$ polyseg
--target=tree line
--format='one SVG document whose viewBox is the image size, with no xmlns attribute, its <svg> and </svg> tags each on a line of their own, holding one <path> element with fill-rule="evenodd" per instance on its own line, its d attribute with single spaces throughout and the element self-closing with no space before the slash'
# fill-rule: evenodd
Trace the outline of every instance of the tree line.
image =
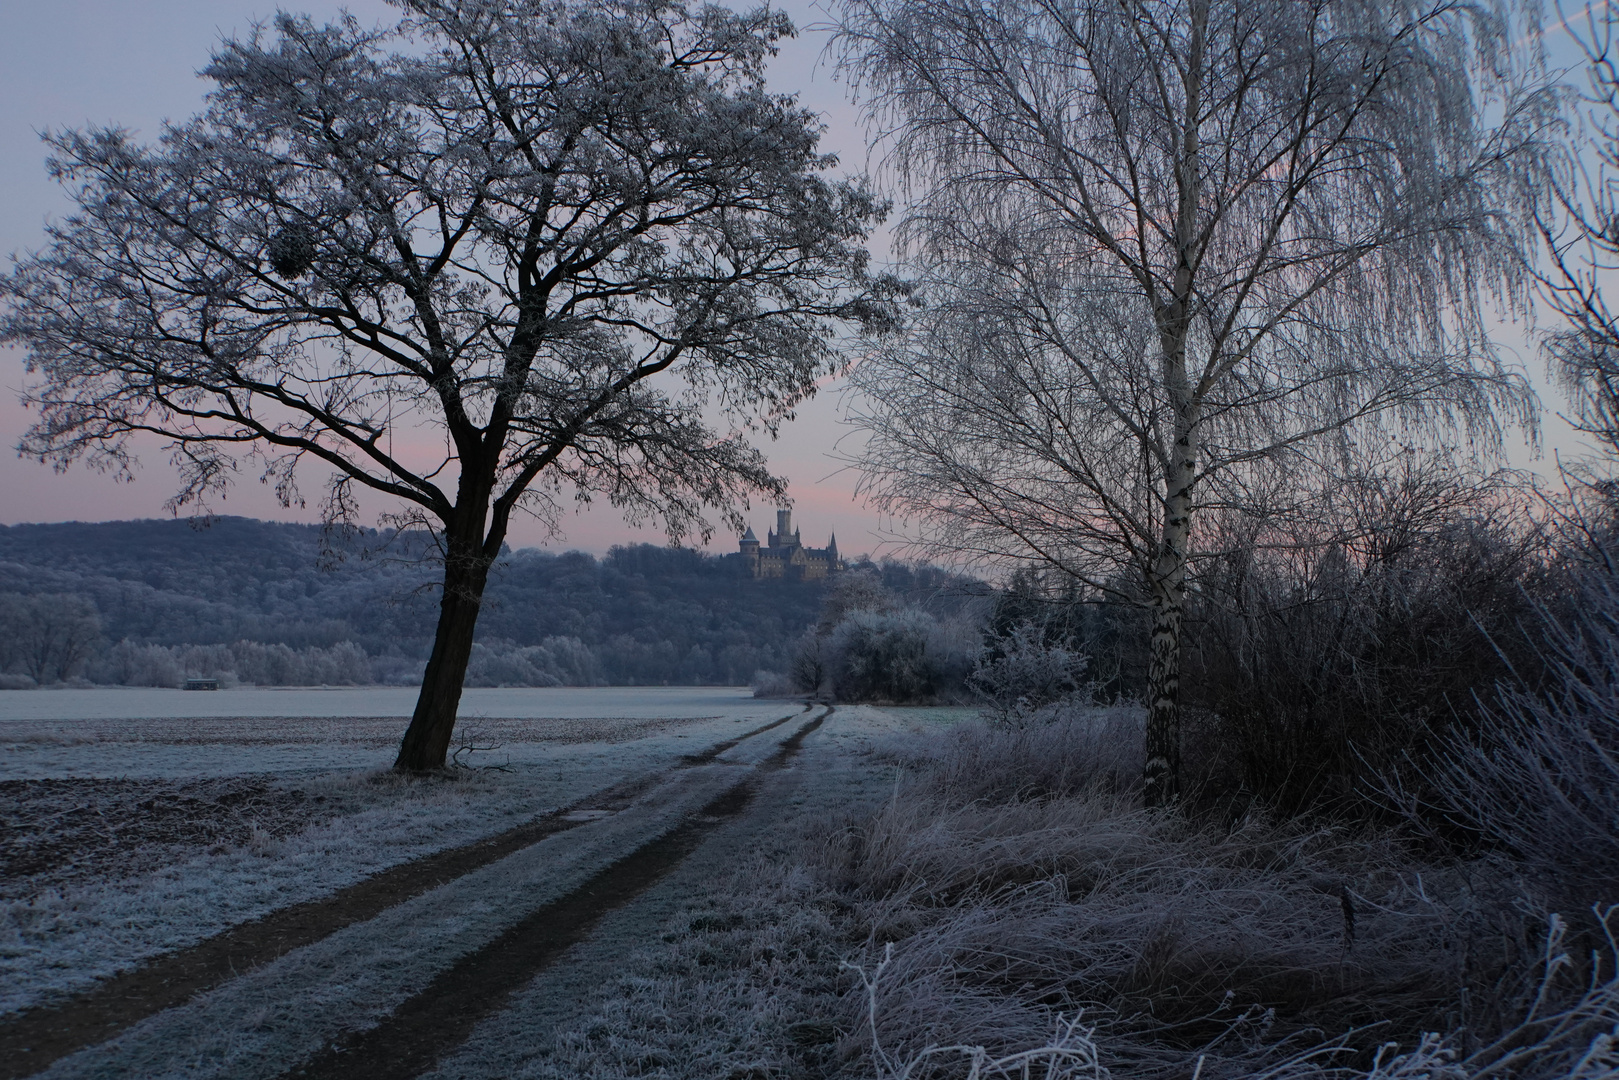
<svg viewBox="0 0 1619 1080">
<path fill-rule="evenodd" d="M 368 533 L 335 550 L 320 527 L 216 516 L 203 529 L 178 520 L 0 526 L 0 671 L 25 686 L 80 678 L 107 684 L 174 686 L 187 677 L 224 677 L 257 684 L 419 683 L 431 646 L 433 565 L 423 561 L 427 537 Z M 737 558 L 648 545 L 617 547 L 605 556 L 510 549 L 492 567 L 489 597 L 469 662 L 468 685 L 747 685 L 761 669 L 783 669 L 799 636 L 820 617 L 822 582 L 754 580 Z M 936 569 L 891 562 L 867 567 L 893 595 L 935 606 L 981 586 Z"/>
</svg>

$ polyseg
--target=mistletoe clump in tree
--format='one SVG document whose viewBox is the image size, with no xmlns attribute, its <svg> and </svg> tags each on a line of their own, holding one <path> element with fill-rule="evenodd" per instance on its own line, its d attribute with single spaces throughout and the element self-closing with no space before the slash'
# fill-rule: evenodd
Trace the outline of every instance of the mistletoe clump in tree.
<svg viewBox="0 0 1619 1080">
<path fill-rule="evenodd" d="M 780 498 L 783 486 L 742 434 L 784 416 L 834 361 L 831 334 L 844 322 L 875 330 L 889 321 L 894 283 L 869 277 L 863 240 L 883 208 L 863 184 L 829 180 L 816 117 L 763 87 L 763 66 L 791 23 L 768 9 L 746 14 L 661 0 L 402 0 L 399 24 L 379 31 L 283 15 L 247 39 L 225 42 L 203 73 L 216 84 L 204 113 L 142 146 L 119 128 L 50 133 L 51 167 L 79 204 L 0 284 L 0 339 L 24 347 L 33 379 L 25 399 L 39 413 L 20 450 L 47 461 L 129 471 L 138 442 L 154 436 L 168 447 L 183 479 L 176 509 L 221 491 L 248 461 L 290 506 L 303 468 L 330 474 L 321 503 L 329 522 L 351 523 L 364 489 L 397 501 L 396 524 L 433 528 L 444 560 L 436 640 L 396 766 L 414 771 L 444 764 L 488 572 L 518 511 L 554 518 L 563 493 L 606 498 L 634 519 L 661 518 L 672 537 L 709 533 L 708 509 L 733 517 L 750 494 Z"/>
</svg>

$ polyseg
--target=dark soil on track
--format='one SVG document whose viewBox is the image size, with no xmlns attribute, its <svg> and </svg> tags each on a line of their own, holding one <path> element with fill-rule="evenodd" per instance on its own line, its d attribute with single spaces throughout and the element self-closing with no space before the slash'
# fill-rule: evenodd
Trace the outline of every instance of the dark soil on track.
<svg viewBox="0 0 1619 1080">
<path fill-rule="evenodd" d="M 246 775 L 188 780 L 156 779 L 45 779 L 0 781 L 0 896 L 14 896 L 82 881 L 118 879 L 171 864 L 196 849 L 245 846 L 257 833 L 275 838 L 292 835 L 342 812 L 336 800 L 314 795 L 272 778 Z"/>
<path fill-rule="evenodd" d="M 801 727 L 748 778 L 733 785 L 676 826 L 605 867 L 571 892 L 533 911 L 487 945 L 456 963 L 376 1026 L 329 1047 L 315 1059 L 282 1075 L 284 1080 L 407 1080 L 425 1073 L 468 1038 L 479 1021 L 503 1007 L 509 998 L 573 945 L 585 939 L 604 916 L 634 900 L 680 865 L 715 828 L 745 813 L 754 799 L 762 773 L 783 767 L 833 711 L 830 707 Z"/>
</svg>

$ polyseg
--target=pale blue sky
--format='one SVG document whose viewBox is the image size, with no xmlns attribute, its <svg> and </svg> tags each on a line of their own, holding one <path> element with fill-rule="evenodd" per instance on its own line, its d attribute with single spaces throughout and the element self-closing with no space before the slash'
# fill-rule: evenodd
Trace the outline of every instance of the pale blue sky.
<svg viewBox="0 0 1619 1080">
<path fill-rule="evenodd" d="M 69 203 L 43 172 L 39 128 L 116 122 L 151 137 L 163 118 L 182 118 L 197 110 L 208 85 L 194 75 L 221 36 L 244 31 L 254 19 L 274 14 L 274 0 L 27 0 L 0 0 L 0 255 L 38 245 L 42 221 L 67 209 Z M 805 541 L 820 545 L 834 528 L 845 553 L 874 550 L 889 524 L 855 500 L 855 477 L 829 456 L 845 429 L 837 421 L 839 390 L 835 383 L 802 409 L 779 442 L 764 444 L 776 470 L 789 476 Z M 172 491 L 171 475 L 160 454 L 150 454 L 135 482 L 122 485 L 78 467 L 63 475 L 8 451 L 0 455 L 0 523 L 157 517 Z M 799 93 L 803 103 L 827 114 L 826 148 L 842 156 L 845 167 L 862 172 L 867 164 L 864 134 L 844 91 L 822 60 L 826 34 L 804 29 L 826 18 L 811 0 L 783 3 L 803 31 L 772 67 L 772 89 Z M 564 520 L 565 538 L 554 545 L 597 551 L 631 539 L 661 540 L 656 529 L 633 534 L 608 507 Z M 18 354 L 0 349 L 0 444 L 13 447 L 30 420 L 15 399 L 25 377 Z M 286 512 L 249 476 L 218 509 L 226 514 L 313 520 L 313 513 Z M 391 21 L 391 9 L 379 0 L 354 0 L 345 7 L 363 21 Z M 1575 452 L 1577 443 L 1553 415 L 1546 415 L 1547 447 Z M 1529 374 L 1541 382 L 1541 362 L 1521 345 L 1522 334 L 1506 327 L 1503 340 L 1514 342 Z M 514 545 L 546 543 L 542 528 L 526 521 L 514 528 Z M 322 18 L 336 13 L 340 5 L 313 0 L 288 6 Z M 774 519 L 771 507 L 756 506 L 750 516 L 760 531 Z M 717 535 L 715 549 L 733 550 L 734 537 Z M 1513 451 L 1515 464 L 1534 465 L 1522 450 Z"/>
</svg>

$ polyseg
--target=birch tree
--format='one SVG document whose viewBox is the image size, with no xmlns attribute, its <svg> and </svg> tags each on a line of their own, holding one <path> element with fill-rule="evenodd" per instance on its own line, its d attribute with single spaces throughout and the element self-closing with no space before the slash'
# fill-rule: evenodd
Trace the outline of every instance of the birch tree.
<svg viewBox="0 0 1619 1080">
<path fill-rule="evenodd" d="M 1534 85 L 1538 60 L 1517 42 L 1534 26 L 1500 4 L 1270 0 L 846 0 L 841 9 L 842 59 L 887 147 L 891 168 L 910 198 L 899 233 L 926 305 L 904 337 L 872 348 L 857 371 L 867 490 L 888 508 L 920 522 L 923 543 L 994 560 L 1040 562 L 1151 608 L 1144 794 L 1150 806 L 1170 803 L 1178 794 L 1181 625 L 1200 511 L 1247 506 L 1257 493 L 1288 493 L 1288 471 L 1326 465 L 1364 439 L 1443 437 L 1493 449 L 1506 422 L 1533 420 L 1531 393 L 1490 344 L 1487 309 L 1522 306 L 1542 164 L 1557 118 L 1557 96 Z"/>
<path fill-rule="evenodd" d="M 1569 24 L 1588 62 L 1587 85 L 1581 98 L 1584 153 L 1574 152 L 1564 157 L 1553 184 L 1555 204 L 1543 225 L 1551 265 L 1541 280 L 1543 295 L 1564 323 L 1546 335 L 1545 344 L 1552 372 L 1570 395 L 1576 428 L 1598 439 L 1607 455 L 1619 454 L 1619 316 L 1604 298 L 1602 285 L 1619 267 L 1619 40 L 1619 14 L 1608 4 L 1587 6 L 1584 17 Z"/>
<path fill-rule="evenodd" d="M 349 18 L 324 27 L 293 15 L 220 48 L 203 74 L 215 82 L 205 112 L 143 145 L 118 128 L 50 133 L 51 166 L 79 206 L 0 282 L 0 339 L 23 347 L 34 379 L 25 396 L 39 416 L 20 449 L 44 460 L 128 472 L 143 438 L 167 445 L 184 481 L 175 507 L 218 493 L 242 467 L 255 468 L 287 504 L 304 502 L 298 483 L 312 469 L 325 484 L 321 504 L 328 521 L 351 521 L 363 489 L 395 501 L 394 524 L 431 527 L 444 559 L 437 635 L 396 767 L 415 771 L 444 765 L 488 572 L 518 512 L 554 519 L 565 496 L 603 497 L 635 517 L 661 517 L 673 538 L 710 529 L 705 511 L 731 515 L 750 493 L 780 498 L 784 486 L 744 437 L 751 426 L 771 428 L 833 362 L 831 333 L 843 323 L 873 329 L 888 317 L 890 285 L 868 277 L 863 239 L 883 209 L 865 185 L 827 178 L 833 159 L 818 153 L 819 118 L 764 88 L 763 65 L 791 23 L 765 8 L 747 15 L 673 0 L 401 0 L 398 25 L 369 31 Z"/>
</svg>

